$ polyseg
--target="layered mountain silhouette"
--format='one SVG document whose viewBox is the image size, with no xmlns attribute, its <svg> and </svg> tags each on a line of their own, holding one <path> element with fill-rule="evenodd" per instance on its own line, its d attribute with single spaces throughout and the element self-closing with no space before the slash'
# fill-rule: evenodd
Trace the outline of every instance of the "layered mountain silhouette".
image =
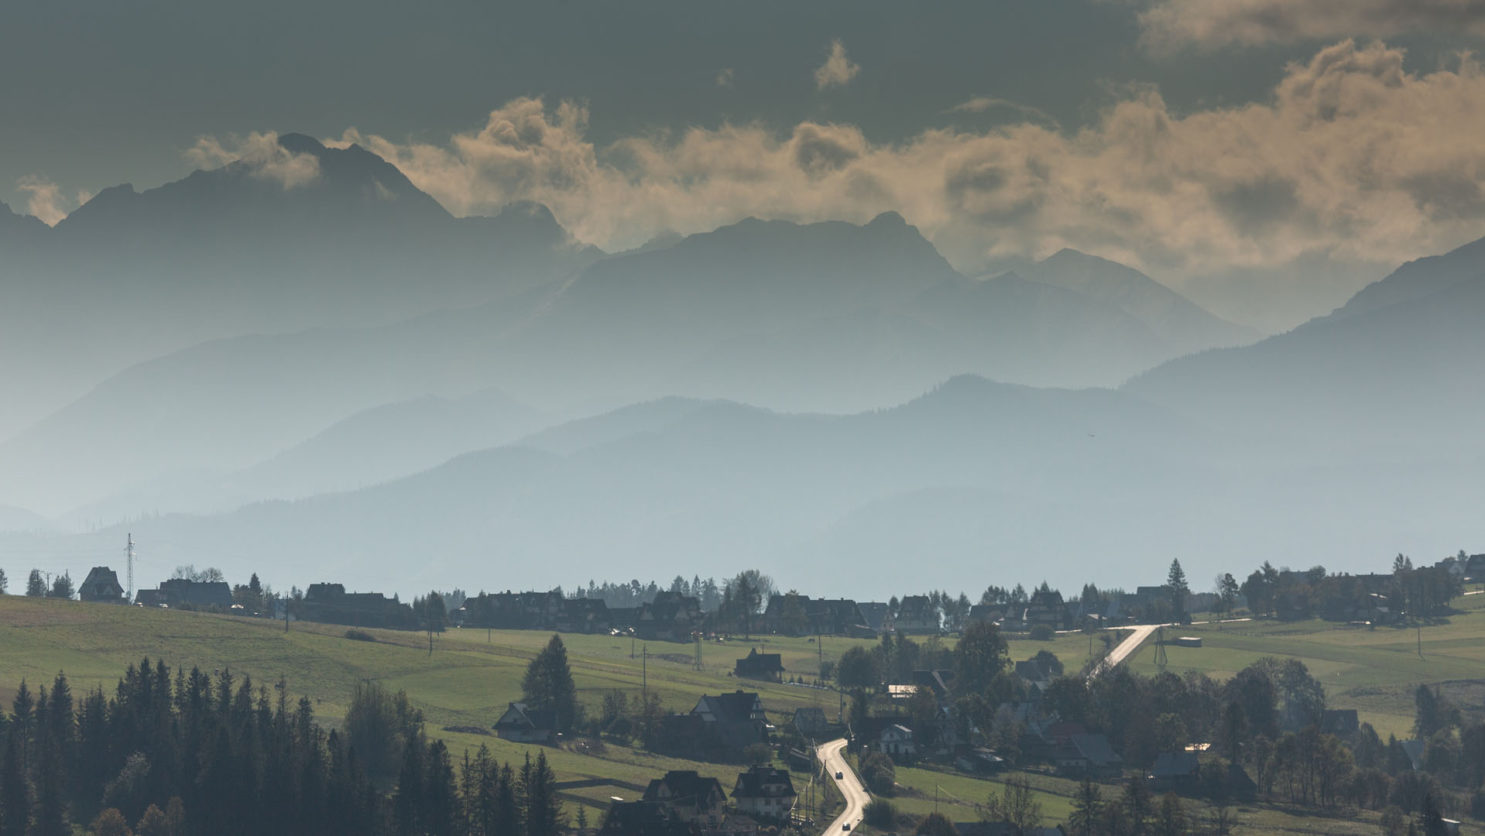
<svg viewBox="0 0 1485 836">
<path fill-rule="evenodd" d="M 53 228 L 0 213 L 0 288 L 11 302 L 0 313 L 0 382 L 18 392 L 0 410 L 0 435 L 42 416 L 23 411 L 28 403 L 50 410 L 133 363 L 216 338 L 255 333 L 284 333 L 316 327 L 359 327 L 394 322 L 432 311 L 481 304 L 564 279 L 602 254 L 573 241 L 544 206 L 514 203 L 494 218 L 455 218 L 383 159 L 359 147 L 328 148 L 310 137 L 290 134 L 279 138 L 275 157 L 265 161 L 234 163 L 140 192 L 127 184 L 103 190 Z M 10 241 L 23 233 L 29 244 L 12 247 Z"/>
<path fill-rule="evenodd" d="M 1127 391 L 1233 433 L 1257 433 L 1304 451 L 1328 450 L 1338 457 L 1369 456 L 1456 460 L 1485 453 L 1485 441 L 1474 419 L 1485 407 L 1485 378 L 1478 371 L 1485 349 L 1485 241 L 1478 241 L 1439 257 L 1412 262 L 1365 289 L 1335 313 L 1245 348 L 1208 351 L 1169 362 L 1129 382 Z"/>
<path fill-rule="evenodd" d="M 1134 314 L 1094 294 L 1008 275 L 978 282 L 961 276 L 902 217 L 890 212 L 865 225 L 747 220 L 664 247 L 600 259 L 565 281 L 540 283 L 489 302 L 384 325 L 216 340 L 137 365 L 0 445 L 0 497 L 52 513 L 140 494 L 140 512 L 156 510 L 170 480 L 218 479 L 272 458 L 355 413 L 386 404 L 496 387 L 553 416 L 572 417 L 670 395 L 728 399 L 790 411 L 853 412 L 905 401 L 956 374 L 970 373 L 1015 383 L 1062 386 L 1112 385 L 1177 353 L 1152 325 L 1159 313 Z M 412 187 L 368 153 L 353 149 L 321 150 L 325 193 L 312 200 L 357 203 L 334 173 L 341 164 L 392 182 L 385 189 L 400 196 Z M 265 185 L 248 169 L 230 167 L 189 177 L 221 189 L 242 189 L 266 202 L 291 201 L 298 190 Z M 443 211 L 412 194 L 405 208 L 356 210 L 431 223 Z M 320 486 L 361 484 L 358 477 L 315 481 Z M 149 192 L 126 199 L 175 205 Z M 441 433 L 433 424 L 404 432 Z M 295 149 L 319 147 L 286 137 Z M 212 190 L 197 184 L 182 194 Z"/>
</svg>

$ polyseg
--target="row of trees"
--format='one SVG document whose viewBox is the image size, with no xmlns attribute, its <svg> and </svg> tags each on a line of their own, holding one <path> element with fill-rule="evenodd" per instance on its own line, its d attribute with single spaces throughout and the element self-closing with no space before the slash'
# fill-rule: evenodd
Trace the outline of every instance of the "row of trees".
<svg viewBox="0 0 1485 836">
<path fill-rule="evenodd" d="M 549 836 L 560 831 L 562 815 L 544 754 L 518 768 L 495 763 L 485 749 L 455 770 L 444 743 L 425 739 L 421 715 L 402 694 L 391 695 L 369 682 L 356 687 L 342 730 L 325 731 L 316 722 L 308 698 L 291 703 L 282 680 L 271 689 L 222 670 L 213 677 L 193 668 L 189 673 L 147 660 L 128 668 L 110 696 L 100 688 L 76 700 L 64 674 L 34 694 L 23 681 L 8 714 L 0 714 L 0 836 L 71 836 L 75 822 L 92 822 L 94 832 L 115 836 L 135 832 L 147 836 L 193 836 L 197 834 L 437 834 L 444 836 Z"/>
</svg>

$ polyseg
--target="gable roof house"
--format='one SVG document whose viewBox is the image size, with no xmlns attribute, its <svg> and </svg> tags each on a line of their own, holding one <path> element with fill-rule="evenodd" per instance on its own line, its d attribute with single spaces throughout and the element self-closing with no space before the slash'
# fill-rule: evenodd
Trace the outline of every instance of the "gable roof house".
<svg viewBox="0 0 1485 836">
<path fill-rule="evenodd" d="M 895 630 L 900 634 L 936 634 L 940 632 L 941 626 L 938 612 L 926 595 L 910 595 L 901 599 L 894 621 Z"/>
<path fill-rule="evenodd" d="M 337 583 L 317 583 L 310 585 L 298 606 L 297 617 L 306 621 L 354 626 L 377 627 L 396 629 L 414 629 L 417 625 L 417 619 L 410 606 L 380 593 L 346 593 L 344 585 Z"/>
<path fill-rule="evenodd" d="M 637 636 L 646 640 L 689 641 L 693 633 L 699 631 L 704 621 L 699 599 L 665 590 L 658 593 L 654 600 L 641 606 L 633 624 Z"/>
<path fill-rule="evenodd" d="M 913 759 L 917 753 L 917 748 L 914 733 L 912 729 L 900 723 L 895 723 L 883 729 L 878 738 L 878 747 L 881 752 L 895 759 Z"/>
<path fill-rule="evenodd" d="M 751 648 L 747 657 L 736 660 L 734 675 L 738 677 L 779 681 L 784 670 L 781 660 L 781 654 L 775 653 L 759 653 L 756 648 Z"/>
<path fill-rule="evenodd" d="M 159 587 L 159 593 L 169 607 L 177 609 L 205 609 L 216 608 L 226 612 L 233 604 L 230 587 L 223 581 L 196 581 L 180 578 L 174 578 L 162 582 Z"/>
<path fill-rule="evenodd" d="M 754 766 L 739 775 L 732 794 L 735 806 L 742 812 L 759 818 L 780 821 L 788 818 L 797 796 L 788 771 L 764 766 Z"/>
<path fill-rule="evenodd" d="M 1200 780 L 1200 766 L 1198 753 L 1193 751 L 1182 751 L 1178 752 L 1163 752 L 1159 754 L 1147 778 L 1153 790 L 1159 792 L 1171 791 L 1184 794 L 1192 794 L 1198 789 Z"/>
<path fill-rule="evenodd" d="M 108 567 L 98 566 L 92 568 L 86 578 L 78 588 L 78 593 L 80 600 L 88 602 L 125 603 L 124 590 L 119 583 L 116 573 Z"/>
<path fill-rule="evenodd" d="M 548 710 L 536 710 L 529 707 L 523 702 L 511 702 L 506 710 L 493 726 L 499 738 L 519 742 L 546 744 L 554 743 L 557 737 L 555 712 Z"/>
<path fill-rule="evenodd" d="M 858 604 L 858 609 L 862 615 L 864 626 L 872 632 L 871 638 L 893 629 L 893 621 L 888 603 L 882 602 L 864 602 Z"/>
<path fill-rule="evenodd" d="M 1054 757 L 1058 770 L 1066 773 L 1077 774 L 1102 775 L 1117 773 L 1122 767 L 1122 758 L 1114 752 L 1106 736 L 1102 734 L 1073 734 L 1065 745 L 1059 746 Z"/>
<path fill-rule="evenodd" d="M 664 753 L 696 760 L 720 762 L 736 762 L 742 760 L 746 747 L 768 741 L 767 719 L 758 693 L 739 690 L 731 693 L 702 696 L 690 713 L 669 715 L 662 719 L 661 747 Z"/>
<path fill-rule="evenodd" d="M 719 824 L 725 815 L 726 794 L 717 778 L 700 776 L 695 770 L 672 770 L 661 778 L 652 780 L 644 792 L 643 801 L 660 803 L 668 808 L 674 817 L 682 821 L 700 823 L 709 829 Z"/>
</svg>

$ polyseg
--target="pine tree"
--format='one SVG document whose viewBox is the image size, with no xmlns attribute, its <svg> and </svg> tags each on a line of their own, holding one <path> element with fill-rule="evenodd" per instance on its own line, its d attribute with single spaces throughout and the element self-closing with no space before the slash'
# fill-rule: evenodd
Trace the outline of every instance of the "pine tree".
<svg viewBox="0 0 1485 836">
<path fill-rule="evenodd" d="M 3 758 L 0 762 L 0 836 L 25 836 L 30 826 L 29 817 L 32 802 L 31 791 L 22 758 L 21 743 L 23 731 L 18 723 L 12 723 L 6 741 Z"/>
<path fill-rule="evenodd" d="M 0 568 L 0 594 L 5 594 L 8 589 L 8 580 L 3 568 Z"/>
<path fill-rule="evenodd" d="M 568 663 L 565 647 L 558 635 L 554 634 L 547 645 L 528 666 L 522 684 L 524 700 L 532 710 L 554 712 L 557 731 L 567 731 L 575 721 L 577 708 L 576 691 Z"/>
<path fill-rule="evenodd" d="M 522 804 L 525 836 L 557 836 L 563 825 L 559 799 L 556 794 L 555 777 L 547 762 L 544 752 L 539 752 L 537 759 L 533 764 L 528 753 L 522 769 L 519 791 Z"/>
<path fill-rule="evenodd" d="M 1077 836 L 1091 836 L 1098 831 L 1101 814 L 1101 793 L 1098 785 L 1094 783 L 1086 776 L 1073 798 L 1073 807 L 1068 820 L 1071 832 Z"/>
<path fill-rule="evenodd" d="M 1190 592 L 1188 581 L 1178 559 L 1173 559 L 1169 570 L 1166 588 L 1171 600 L 1172 608 L 1177 617 L 1185 615 L 1187 598 Z"/>
<path fill-rule="evenodd" d="M 33 568 L 29 574 L 27 584 L 26 596 L 36 598 L 45 597 L 47 589 L 46 585 L 39 570 Z"/>
</svg>

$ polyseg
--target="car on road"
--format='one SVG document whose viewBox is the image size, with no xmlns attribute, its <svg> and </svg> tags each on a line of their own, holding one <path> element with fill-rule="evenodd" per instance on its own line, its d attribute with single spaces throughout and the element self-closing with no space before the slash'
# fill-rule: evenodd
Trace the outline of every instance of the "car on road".
<svg viewBox="0 0 1485 836">
<path fill-rule="evenodd" d="M 838 770 L 835 774 L 835 780 L 839 780 L 843 779 L 843 772 Z"/>
</svg>

